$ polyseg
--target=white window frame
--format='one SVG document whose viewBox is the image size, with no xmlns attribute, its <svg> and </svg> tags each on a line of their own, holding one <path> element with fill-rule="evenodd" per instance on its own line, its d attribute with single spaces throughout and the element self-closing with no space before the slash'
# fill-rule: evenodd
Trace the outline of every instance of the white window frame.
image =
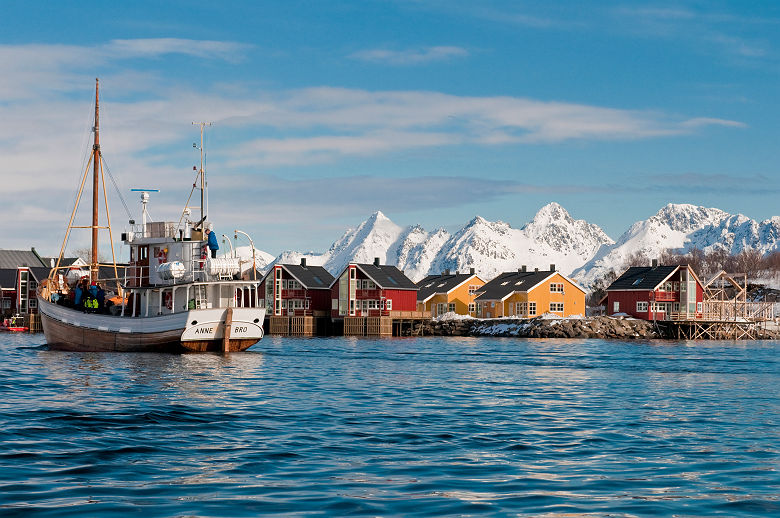
<svg viewBox="0 0 780 518">
<path fill-rule="evenodd" d="M 549 307 L 551 313 L 563 313 L 564 311 L 564 303 L 560 302 L 550 302 Z"/>
<path fill-rule="evenodd" d="M 637 301 L 636 304 L 636 312 L 640 313 L 649 311 L 648 310 L 648 302 L 646 301 Z"/>
<path fill-rule="evenodd" d="M 391 311 L 392 309 L 392 299 L 386 299 L 386 307 L 387 311 Z"/>
</svg>

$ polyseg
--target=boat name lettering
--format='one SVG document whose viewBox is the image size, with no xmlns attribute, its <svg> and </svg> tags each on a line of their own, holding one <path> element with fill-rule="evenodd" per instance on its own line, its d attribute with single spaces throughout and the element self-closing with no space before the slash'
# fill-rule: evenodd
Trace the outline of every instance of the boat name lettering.
<svg viewBox="0 0 780 518">
<path fill-rule="evenodd" d="M 214 328 L 210 327 L 206 328 L 205 327 L 203 328 L 199 328 L 195 330 L 195 334 L 210 334 L 214 332 Z"/>
<path fill-rule="evenodd" d="M 234 333 L 245 333 L 248 331 L 248 327 L 246 326 L 237 326 L 235 327 L 234 328 Z"/>
</svg>

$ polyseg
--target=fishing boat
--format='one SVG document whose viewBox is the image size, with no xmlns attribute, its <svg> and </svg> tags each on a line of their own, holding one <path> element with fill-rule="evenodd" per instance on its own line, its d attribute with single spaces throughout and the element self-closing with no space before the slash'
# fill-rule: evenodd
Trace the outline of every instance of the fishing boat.
<svg viewBox="0 0 780 518">
<path fill-rule="evenodd" d="M 209 254 L 204 232 L 212 227 L 204 210 L 207 205 L 207 187 L 203 157 L 203 134 L 206 123 L 200 123 L 201 165 L 188 200 L 177 221 L 149 221 L 146 205 L 150 195 L 142 191 L 142 220 L 140 225 L 130 218 L 130 227 L 120 236 L 129 249 L 129 263 L 118 265 L 115 257 L 99 136 L 99 83 L 96 79 L 95 97 L 94 141 L 58 259 L 48 278 L 38 287 L 38 307 L 46 340 L 51 348 L 76 351 L 167 352 L 231 352 L 244 350 L 262 339 L 265 311 L 256 280 L 242 280 L 240 259 L 233 257 L 216 258 Z M 90 272 L 60 266 L 71 229 L 88 228 L 92 231 Z M 92 225 L 74 226 L 74 220 L 91 167 L 92 171 Z M 108 230 L 112 261 L 102 265 L 98 258 L 98 230 Z M 200 207 L 188 206 L 200 184 Z M 101 226 L 98 215 L 101 194 L 105 211 L 105 222 Z M 194 208 L 200 209 L 200 219 L 190 222 Z"/>
</svg>

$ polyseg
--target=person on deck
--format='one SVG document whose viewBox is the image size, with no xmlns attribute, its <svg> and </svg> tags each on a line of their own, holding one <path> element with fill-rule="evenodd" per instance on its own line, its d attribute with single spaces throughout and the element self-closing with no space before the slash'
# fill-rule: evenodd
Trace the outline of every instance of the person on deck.
<svg viewBox="0 0 780 518">
<path fill-rule="evenodd" d="M 211 227 L 207 227 L 205 231 L 207 236 L 208 246 L 211 251 L 211 257 L 216 258 L 217 251 L 219 247 L 216 235 Z"/>
</svg>

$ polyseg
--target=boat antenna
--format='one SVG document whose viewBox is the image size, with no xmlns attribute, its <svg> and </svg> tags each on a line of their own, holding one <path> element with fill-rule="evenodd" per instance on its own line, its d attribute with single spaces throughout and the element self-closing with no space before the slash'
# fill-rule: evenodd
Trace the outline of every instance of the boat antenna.
<svg viewBox="0 0 780 518">
<path fill-rule="evenodd" d="M 132 192 L 141 192 L 142 214 L 142 237 L 147 237 L 146 227 L 147 219 L 151 219 L 147 207 L 148 202 L 149 198 L 149 192 L 160 192 L 160 189 L 146 189 L 134 188 L 129 190 Z"/>
<path fill-rule="evenodd" d="M 204 131 L 206 126 L 211 126 L 213 122 L 192 122 L 193 125 L 198 125 L 200 128 L 200 147 L 198 148 L 200 152 L 200 167 L 199 171 L 200 185 L 200 224 L 201 226 L 208 216 L 204 211 L 207 201 L 207 183 L 205 178 L 204 159 Z M 198 147 L 195 144 L 194 147 Z"/>
<path fill-rule="evenodd" d="M 95 282 L 98 280 L 99 263 L 98 254 L 98 202 L 99 196 L 100 162 L 99 123 L 99 79 L 96 77 L 95 112 L 94 124 L 93 165 L 93 182 L 92 211 L 92 224 L 91 228 L 92 232 L 91 246 L 90 281 Z"/>
</svg>

